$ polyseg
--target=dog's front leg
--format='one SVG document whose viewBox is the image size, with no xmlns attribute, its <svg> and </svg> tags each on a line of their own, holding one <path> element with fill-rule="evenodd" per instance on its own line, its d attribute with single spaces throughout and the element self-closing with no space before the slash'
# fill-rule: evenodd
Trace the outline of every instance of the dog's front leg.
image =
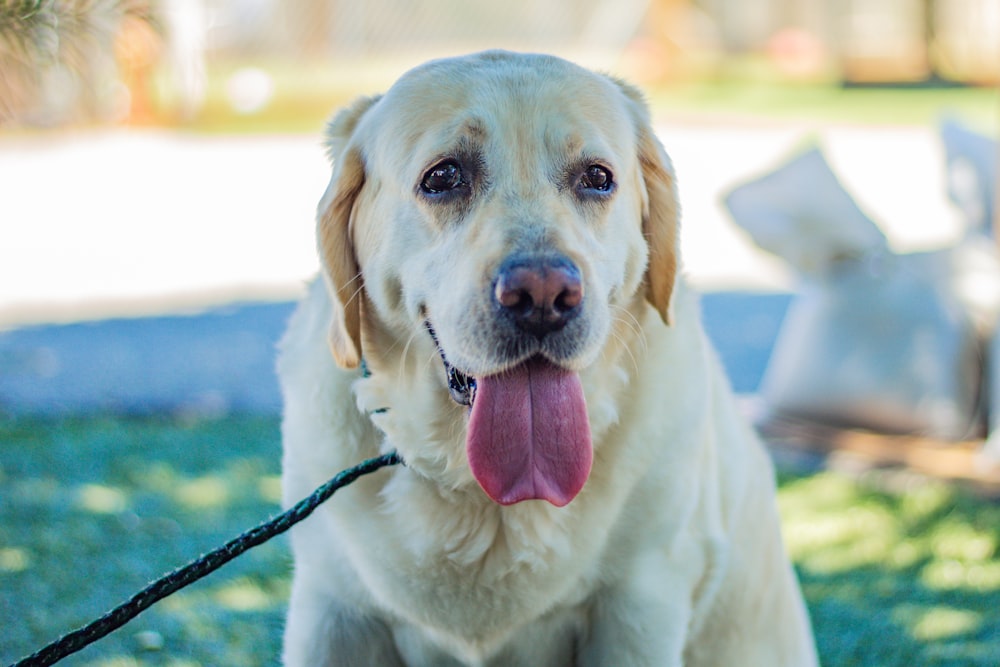
<svg viewBox="0 0 1000 667">
<path fill-rule="evenodd" d="M 589 604 L 588 629 L 582 639 L 579 663 L 580 667 L 603 667 L 609 665 L 628 667 L 681 667 L 684 663 L 684 650 L 694 611 L 694 592 L 706 561 L 703 547 L 696 540 L 680 540 L 670 554 L 655 550 L 639 555 L 632 559 L 619 570 L 627 573 L 624 578 L 606 585 L 595 593 Z"/>
<path fill-rule="evenodd" d="M 583 642 L 579 663 L 580 667 L 600 667 L 610 665 L 626 667 L 682 667 L 685 637 L 689 616 L 689 610 L 660 599 L 634 595 L 630 590 L 604 591 L 595 601 L 591 608 L 589 630 Z"/>
<path fill-rule="evenodd" d="M 390 667 L 404 667 L 404 663 L 397 651 L 390 629 L 383 621 L 349 608 L 327 594 L 306 584 L 297 575 L 293 587 L 284 638 L 283 663 L 286 667 L 351 667 L 361 665 L 374 665 Z"/>
</svg>

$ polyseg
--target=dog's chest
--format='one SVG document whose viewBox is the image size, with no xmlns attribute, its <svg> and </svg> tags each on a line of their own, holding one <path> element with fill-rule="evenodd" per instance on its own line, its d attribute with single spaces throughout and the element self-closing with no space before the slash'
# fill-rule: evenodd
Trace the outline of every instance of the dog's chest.
<svg viewBox="0 0 1000 667">
<path fill-rule="evenodd" d="M 402 500 L 394 500 L 374 525 L 369 525 L 370 548 L 366 557 L 356 564 L 381 605 L 393 614 L 439 635 L 456 637 L 477 644 L 495 640 L 553 608 L 577 605 L 586 594 L 596 558 L 593 547 L 574 535 L 572 513 L 548 506 L 544 501 L 533 501 L 506 508 L 489 503 L 429 502 L 428 493 L 412 487 Z M 394 497 L 395 485 L 417 486 L 411 481 L 387 485 L 383 496 Z"/>
</svg>

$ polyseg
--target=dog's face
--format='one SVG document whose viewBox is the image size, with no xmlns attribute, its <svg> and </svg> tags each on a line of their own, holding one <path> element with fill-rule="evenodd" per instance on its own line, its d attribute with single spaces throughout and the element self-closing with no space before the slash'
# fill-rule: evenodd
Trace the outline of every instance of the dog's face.
<svg viewBox="0 0 1000 667">
<path fill-rule="evenodd" d="M 468 455 L 474 474 L 490 496 L 502 504 L 539 496 L 559 505 L 569 501 L 584 483 L 590 463 L 589 433 L 578 372 L 598 360 L 617 322 L 633 320 L 645 297 L 667 321 L 676 268 L 676 203 L 670 164 L 649 128 L 647 114 L 636 92 L 621 83 L 554 58 L 493 52 L 431 63 L 409 72 L 382 97 L 362 100 L 340 114 L 330 127 L 330 148 L 336 169 L 320 206 L 318 231 L 322 258 L 335 306 L 330 348 L 340 366 L 355 367 L 371 345 L 407 347 L 415 337 L 426 337 L 438 346 L 454 400 L 470 405 Z"/>
</svg>

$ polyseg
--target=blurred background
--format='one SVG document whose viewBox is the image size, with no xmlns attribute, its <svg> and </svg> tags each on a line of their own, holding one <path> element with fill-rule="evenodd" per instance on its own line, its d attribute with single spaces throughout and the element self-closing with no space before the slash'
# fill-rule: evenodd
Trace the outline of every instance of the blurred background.
<svg viewBox="0 0 1000 667">
<path fill-rule="evenodd" d="M 843 185 L 901 252 L 951 244 L 964 233 L 959 213 L 948 199 L 944 152 L 938 132 L 942 118 L 952 118 L 987 137 L 996 135 L 1000 73 L 1000 0 L 630 0 L 613 5 L 595 0 L 510 1 L 503 3 L 299 0 L 1 0 L 0 22 L 0 328 L 187 312 L 225 304 L 292 300 L 318 268 L 313 241 L 313 210 L 329 174 L 320 143 L 324 120 L 355 96 L 385 90 L 401 73 L 427 59 L 495 47 L 553 53 L 631 79 L 646 91 L 660 137 L 676 164 L 685 219 L 681 234 L 686 270 L 694 284 L 709 292 L 790 293 L 798 284 L 785 263 L 761 251 L 732 221 L 722 202 L 727 190 L 774 167 L 807 144 L 820 144 Z M 13 348 L 9 338 L 0 362 L 0 406 L 54 405 L 44 389 L 74 377 L 53 347 Z M 755 326 L 709 321 L 714 330 L 742 332 L 722 351 L 740 392 L 755 391 L 777 325 L 761 317 Z M 69 389 L 97 404 L 119 404 L 106 397 L 126 385 L 80 378 Z M 756 354 L 742 361 L 731 356 L 744 348 L 757 331 Z"/>
<path fill-rule="evenodd" d="M 0 10 L 0 288 L 0 348 L 0 409 L 53 411 L 110 407 L 150 411 L 180 404 L 276 410 L 279 402 L 270 369 L 272 346 L 291 302 L 318 268 L 313 239 L 314 208 L 329 175 L 320 137 L 329 115 L 356 96 L 386 90 L 404 71 L 428 59 L 491 48 L 550 52 L 632 80 L 646 91 L 657 131 L 677 167 L 684 218 L 681 235 L 686 273 L 706 293 L 706 317 L 738 392 L 756 392 L 787 301 L 801 283 L 786 261 L 762 251 L 726 210 L 725 195 L 738 185 L 767 173 L 808 147 L 819 146 L 844 190 L 884 233 L 893 252 L 912 252 L 947 247 L 965 236 L 968 226 L 953 196 L 942 132 L 948 124 L 975 138 L 972 162 L 995 170 L 995 149 L 990 148 L 1000 116 L 1000 0 L 631 0 L 613 5 L 595 0 L 511 1 L 504 3 L 301 0 L 1 0 Z M 188 328 L 163 350 L 137 344 L 137 316 L 188 315 L 249 304 L 275 307 L 247 313 L 226 339 L 204 320 L 170 320 Z M 79 331 L 80 342 L 49 344 L 32 337 L 40 325 L 110 321 L 104 329 L 59 329 L 60 336 Z M 265 386 L 240 372 L 222 372 L 232 366 L 268 369 Z M 730 293 L 786 296 L 750 304 L 726 298 Z M 97 334 L 117 335 L 112 346 Z M 749 319 L 731 319 L 743 307 Z"/>
<path fill-rule="evenodd" d="M 507 0 L 501 3 L 454 0 L 0 0 L 0 608 L 23 615 L 0 635 L 0 655 L 11 660 L 132 593 L 135 586 L 241 530 L 274 509 L 278 496 L 280 398 L 273 370 L 274 345 L 298 295 L 318 269 L 313 233 L 315 207 L 330 175 L 321 137 L 325 120 L 356 96 L 383 91 L 405 71 L 427 59 L 492 48 L 547 52 L 629 79 L 646 91 L 657 131 L 676 167 L 684 217 L 681 238 L 686 273 L 702 292 L 706 326 L 749 413 L 756 416 L 766 370 L 790 306 L 810 283 L 786 260 L 764 251 L 727 206 L 727 197 L 818 146 L 830 170 L 759 205 L 785 215 L 786 197 L 807 200 L 801 220 L 822 219 L 827 195 L 836 190 L 879 229 L 891 254 L 951 252 L 976 224 L 992 258 L 962 275 L 987 305 L 975 332 L 948 328 L 962 359 L 972 354 L 975 369 L 945 368 L 971 385 L 977 428 L 931 445 L 872 436 L 860 450 L 837 431 L 777 434 L 795 446 L 785 452 L 782 500 L 789 545 L 804 582 L 827 665 L 995 665 L 1000 655 L 1000 516 L 996 507 L 909 472 L 962 480 L 996 498 L 1000 479 L 973 463 L 985 433 L 985 397 L 993 392 L 992 419 L 1000 425 L 1000 338 L 994 333 L 1000 281 L 995 230 L 996 142 L 1000 121 L 1000 0 Z M 236 566 L 236 578 L 183 596 L 73 665 L 274 664 L 287 585 L 287 560 L 279 547 Z M 108 578 L 84 587 L 72 574 L 81 570 Z M 864 253 L 862 264 L 872 276 L 885 264 Z M 883 474 L 890 462 L 903 476 Z"/>
<path fill-rule="evenodd" d="M 735 93 L 742 85 L 753 84 L 762 99 L 795 83 L 799 107 L 811 100 L 845 99 L 819 90 L 869 86 L 900 88 L 988 86 L 1000 80 L 1000 10 L 993 0 L 634 0 L 611 7 L 597 0 L 553 0 L 542 5 L 516 0 L 501 5 L 438 0 L 423 2 L 312 0 L 287 3 L 270 0 L 4 0 L 2 16 L 4 73 L 0 111 L 5 123 L 47 127 L 88 121 L 233 130 L 310 130 L 335 107 L 362 91 L 385 88 L 404 70 L 426 59 L 493 47 L 552 52 L 589 66 L 614 70 L 664 95 L 687 99 L 686 110 L 741 113 L 764 110 Z M 779 97 L 769 102 L 772 111 L 793 112 Z M 693 85 L 700 84 L 704 99 L 694 98 Z M 925 114 L 932 103 L 919 104 Z"/>
<path fill-rule="evenodd" d="M 959 232 L 945 195 L 943 160 L 935 126 L 946 113 L 992 137 L 998 121 L 997 84 L 1000 79 L 1000 2 L 994 0 L 631 0 L 613 5 L 595 0 L 510 1 L 502 3 L 305 0 L 4 0 L 0 5 L 0 303 L 0 324 L 118 314 L 200 302 L 291 294 L 316 268 L 311 237 L 312 210 L 326 180 L 326 163 L 318 147 L 324 120 L 355 96 L 384 90 L 404 71 L 429 58 L 495 47 L 549 52 L 629 78 L 646 89 L 661 137 L 677 164 L 686 213 L 685 254 L 691 277 L 705 288 L 789 288 L 782 266 L 763 257 L 734 228 L 718 201 L 721 190 L 771 167 L 805 141 L 820 141 L 848 189 L 904 249 L 944 243 Z"/>
</svg>

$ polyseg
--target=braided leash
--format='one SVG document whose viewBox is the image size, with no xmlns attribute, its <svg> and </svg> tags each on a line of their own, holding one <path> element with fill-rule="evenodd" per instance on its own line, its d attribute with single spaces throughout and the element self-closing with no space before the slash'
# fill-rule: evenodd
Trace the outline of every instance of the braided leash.
<svg viewBox="0 0 1000 667">
<path fill-rule="evenodd" d="M 383 467 L 402 463 L 402 459 L 394 452 L 364 461 L 341 472 L 292 508 L 272 519 L 251 529 L 217 549 L 168 574 L 154 582 L 125 602 L 91 623 L 68 634 L 9 667 L 47 667 L 99 640 L 129 622 L 154 603 L 195 582 L 252 548 L 261 544 L 286 531 L 309 516 L 316 508 L 331 497 L 333 493 L 364 475 L 371 473 Z"/>
</svg>

